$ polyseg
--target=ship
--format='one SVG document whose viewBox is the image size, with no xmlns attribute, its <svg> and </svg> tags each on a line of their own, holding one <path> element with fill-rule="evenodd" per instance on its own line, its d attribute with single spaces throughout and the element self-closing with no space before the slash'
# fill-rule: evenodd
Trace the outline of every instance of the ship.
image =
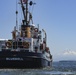
<svg viewBox="0 0 76 75">
<path fill-rule="evenodd" d="M 0 68 L 21 68 L 19 69 L 24 68 L 39 68 L 52 67 L 52 57 L 49 47 L 47 45 L 47 35 L 45 30 L 44 29 L 40 30 L 39 27 L 39 25 L 36 27 L 33 22 L 32 15 L 28 10 L 28 6 L 33 6 L 31 5 L 36 4 L 32 1 L 26 0 L 19 0 L 19 4 L 20 4 L 23 16 L 23 19 L 20 21 L 22 21 L 20 26 L 18 30 L 17 27 L 17 19 L 16 20 L 16 26 L 14 26 L 14 28 L 12 32 L 12 39 L 0 39 Z M 19 15 L 18 14 L 18 11 L 16 11 L 16 15 Z M 44 35 L 43 39 L 42 37 L 42 32 Z M 16 18 L 18 17 L 16 16 Z"/>
</svg>

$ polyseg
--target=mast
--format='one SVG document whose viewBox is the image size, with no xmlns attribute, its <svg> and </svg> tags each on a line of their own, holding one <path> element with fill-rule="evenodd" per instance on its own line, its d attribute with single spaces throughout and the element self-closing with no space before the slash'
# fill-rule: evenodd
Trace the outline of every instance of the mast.
<svg viewBox="0 0 76 75">
<path fill-rule="evenodd" d="M 28 38 L 32 37 L 31 36 L 31 31 L 30 33 L 31 29 L 29 24 L 29 20 L 28 22 L 29 18 L 28 5 L 28 0 L 20 0 L 22 10 L 24 19 L 22 20 L 23 24 L 21 26 L 21 37 Z"/>
<path fill-rule="evenodd" d="M 23 13 L 24 18 L 23 25 L 26 21 L 26 25 L 28 25 L 28 0 L 24 0 L 26 1 L 23 5 L 23 0 L 20 0 Z M 25 13 L 25 9 L 24 4 L 26 4 L 26 16 Z"/>
</svg>

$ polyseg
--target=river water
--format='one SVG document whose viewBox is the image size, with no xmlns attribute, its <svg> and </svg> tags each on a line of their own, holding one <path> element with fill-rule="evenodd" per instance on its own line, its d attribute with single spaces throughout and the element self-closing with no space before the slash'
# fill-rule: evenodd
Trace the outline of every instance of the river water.
<svg viewBox="0 0 76 75">
<path fill-rule="evenodd" d="M 53 62 L 53 64 L 52 68 L 46 67 L 48 68 L 38 69 L 0 69 L 0 75 L 76 75 L 76 62 Z"/>
</svg>

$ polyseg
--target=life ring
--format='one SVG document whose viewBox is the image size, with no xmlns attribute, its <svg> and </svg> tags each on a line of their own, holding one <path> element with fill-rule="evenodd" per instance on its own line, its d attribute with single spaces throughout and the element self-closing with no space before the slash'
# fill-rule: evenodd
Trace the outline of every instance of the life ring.
<svg viewBox="0 0 76 75">
<path fill-rule="evenodd" d="M 23 47 L 25 48 L 29 48 L 29 43 L 27 42 L 23 42 Z"/>
<path fill-rule="evenodd" d="M 5 43 L 7 47 L 11 47 L 12 45 L 13 44 L 9 41 L 8 41 Z"/>
<path fill-rule="evenodd" d="M 38 32 L 38 28 L 35 28 L 34 31 L 37 32 Z"/>
</svg>

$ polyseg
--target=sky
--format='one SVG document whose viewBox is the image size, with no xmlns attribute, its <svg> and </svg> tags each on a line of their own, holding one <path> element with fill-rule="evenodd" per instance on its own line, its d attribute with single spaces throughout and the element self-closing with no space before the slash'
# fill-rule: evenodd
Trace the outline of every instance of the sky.
<svg viewBox="0 0 76 75">
<path fill-rule="evenodd" d="M 54 61 L 67 60 L 76 60 L 76 0 L 31 0 L 33 1 L 37 4 L 35 6 L 34 4 L 33 13 L 32 11 L 33 16 L 33 20 L 35 25 L 39 24 L 40 25 L 40 29 L 45 29 L 47 34 L 47 43 L 50 48 L 51 54 L 53 55 L 53 59 Z M 13 29 L 16 24 L 16 13 L 15 15 L 16 7 L 16 0 L 0 0 L 0 39 L 5 39 L 12 38 L 11 35 L 12 37 L 11 33 Z M 18 17 L 18 23 L 20 26 L 21 22 L 21 20 L 22 14 L 21 16 L 19 12 Z M 21 8 L 20 10 L 20 6 L 18 3 L 18 9 L 20 12 Z"/>
</svg>

